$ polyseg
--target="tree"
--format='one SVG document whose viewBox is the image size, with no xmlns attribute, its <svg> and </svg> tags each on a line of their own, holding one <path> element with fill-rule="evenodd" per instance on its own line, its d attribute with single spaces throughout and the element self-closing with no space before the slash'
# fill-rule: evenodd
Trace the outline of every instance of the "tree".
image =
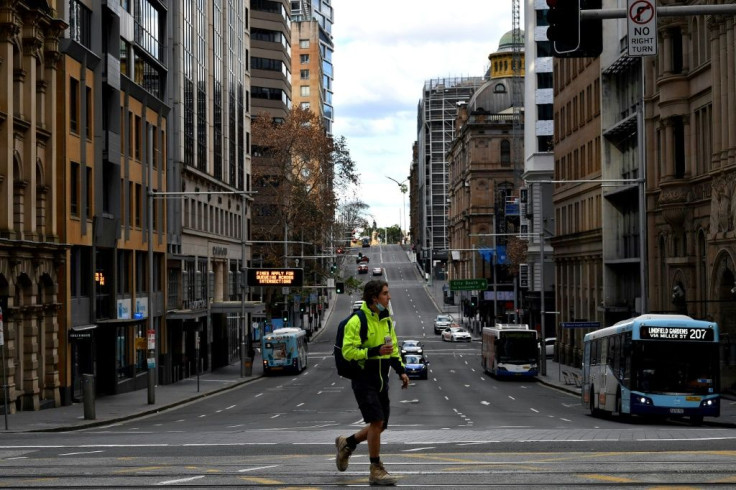
<svg viewBox="0 0 736 490">
<path fill-rule="evenodd" d="M 328 231 L 334 222 L 337 205 L 335 186 L 346 186 L 359 180 L 344 137 L 334 139 L 326 133 L 318 116 L 310 111 L 295 106 L 284 121 L 274 122 L 268 113 L 260 113 L 252 122 L 253 156 L 252 176 L 257 194 L 255 199 L 254 228 L 254 241 L 296 241 L 303 242 L 298 249 L 291 245 L 289 255 L 298 255 L 297 250 L 311 256 L 324 248 L 329 235 Z M 275 243 L 258 246 L 265 263 L 273 265 L 283 265 L 284 245 Z"/>
</svg>

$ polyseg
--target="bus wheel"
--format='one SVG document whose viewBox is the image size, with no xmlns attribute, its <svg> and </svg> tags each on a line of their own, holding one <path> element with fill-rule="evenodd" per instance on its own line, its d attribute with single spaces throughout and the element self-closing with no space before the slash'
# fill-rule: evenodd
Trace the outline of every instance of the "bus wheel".
<svg viewBox="0 0 736 490">
<path fill-rule="evenodd" d="M 698 426 L 702 425 L 703 421 L 703 416 L 701 415 L 694 415 L 690 416 L 690 421 L 692 425 L 697 426 Z"/>
</svg>

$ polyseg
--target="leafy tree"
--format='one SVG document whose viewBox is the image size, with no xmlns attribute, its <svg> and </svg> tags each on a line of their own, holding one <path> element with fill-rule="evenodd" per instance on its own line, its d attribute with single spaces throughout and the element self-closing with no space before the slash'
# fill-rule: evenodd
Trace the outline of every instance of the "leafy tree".
<svg viewBox="0 0 736 490">
<path fill-rule="evenodd" d="M 337 205 L 335 186 L 347 186 L 358 182 L 355 163 L 351 158 L 344 136 L 334 139 L 326 133 L 318 116 L 310 111 L 295 106 L 284 121 L 274 122 L 269 114 L 263 113 L 255 117 L 252 123 L 253 153 L 254 157 L 252 173 L 256 194 L 256 208 L 260 215 L 254 218 L 254 241 L 303 242 L 297 245 L 288 245 L 288 255 L 317 255 L 324 249 L 329 239 L 329 230 L 334 222 Z M 284 243 L 256 244 L 266 264 L 278 266 L 283 265 Z"/>
</svg>

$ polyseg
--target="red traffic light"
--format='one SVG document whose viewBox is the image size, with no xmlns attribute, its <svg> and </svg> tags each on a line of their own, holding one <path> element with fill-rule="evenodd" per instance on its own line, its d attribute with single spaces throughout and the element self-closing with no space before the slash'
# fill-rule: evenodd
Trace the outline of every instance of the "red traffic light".
<svg viewBox="0 0 736 490">
<path fill-rule="evenodd" d="M 555 8 L 557 6 L 558 2 L 558 0 L 546 0 L 547 5 L 551 8 Z"/>
</svg>

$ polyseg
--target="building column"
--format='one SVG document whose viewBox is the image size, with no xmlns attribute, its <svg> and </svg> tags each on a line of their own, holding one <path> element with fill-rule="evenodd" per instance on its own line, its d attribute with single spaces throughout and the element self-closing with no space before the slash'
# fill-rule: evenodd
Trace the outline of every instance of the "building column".
<svg viewBox="0 0 736 490">
<path fill-rule="evenodd" d="M 726 30 L 726 58 L 728 63 L 725 80 L 728 97 L 728 127 L 732 129 L 728 133 L 729 137 L 728 144 L 728 165 L 736 164 L 736 131 L 732 130 L 736 127 L 736 26 L 733 15 L 725 18 Z"/>
<path fill-rule="evenodd" d="M 712 106 L 713 110 L 712 119 L 712 125 L 713 130 L 712 137 L 712 156 L 711 169 L 715 170 L 721 167 L 720 156 L 722 147 L 721 130 L 723 120 L 721 102 L 721 96 L 722 88 L 720 84 L 721 77 L 720 52 L 720 39 L 718 33 L 718 24 L 714 17 L 711 17 L 708 22 L 708 30 L 710 33 L 711 54 Z"/>
</svg>

